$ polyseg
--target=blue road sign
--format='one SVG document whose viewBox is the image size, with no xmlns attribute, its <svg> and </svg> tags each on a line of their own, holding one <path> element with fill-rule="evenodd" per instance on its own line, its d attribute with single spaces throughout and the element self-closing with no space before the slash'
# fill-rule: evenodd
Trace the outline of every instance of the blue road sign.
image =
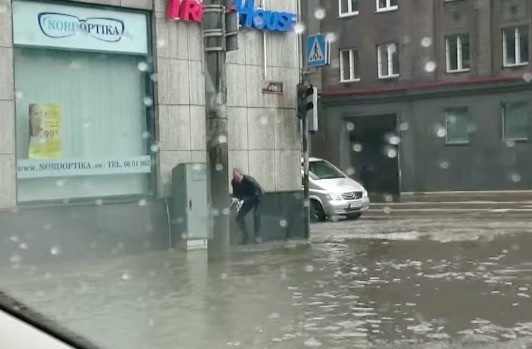
<svg viewBox="0 0 532 349">
<path fill-rule="evenodd" d="M 307 60 L 306 58 L 308 68 L 324 66 L 328 64 L 328 46 L 325 37 L 325 35 L 321 34 L 311 35 L 307 37 L 307 44 L 306 54 Z"/>
</svg>

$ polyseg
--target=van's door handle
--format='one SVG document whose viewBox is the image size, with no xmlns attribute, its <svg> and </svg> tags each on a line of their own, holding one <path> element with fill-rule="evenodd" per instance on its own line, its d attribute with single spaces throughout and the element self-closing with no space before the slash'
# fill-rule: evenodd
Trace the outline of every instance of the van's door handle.
<svg viewBox="0 0 532 349">
<path fill-rule="evenodd" d="M 192 202 L 193 201 L 189 200 L 189 210 L 192 210 Z"/>
</svg>

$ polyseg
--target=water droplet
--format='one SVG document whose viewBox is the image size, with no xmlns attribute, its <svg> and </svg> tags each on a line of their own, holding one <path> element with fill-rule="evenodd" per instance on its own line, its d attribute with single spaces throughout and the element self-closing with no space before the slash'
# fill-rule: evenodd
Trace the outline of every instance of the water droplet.
<svg viewBox="0 0 532 349">
<path fill-rule="evenodd" d="M 19 246 L 19 248 L 23 250 L 27 250 L 28 249 L 28 245 L 25 243 L 20 243 Z"/>
<path fill-rule="evenodd" d="M 439 167 L 442 169 L 448 169 L 449 165 L 449 162 L 444 160 L 445 161 L 440 162 Z"/>
<path fill-rule="evenodd" d="M 304 345 L 310 347 L 318 347 L 322 346 L 322 343 L 313 337 L 309 338 L 310 339 L 305 340 Z"/>
<path fill-rule="evenodd" d="M 506 141 L 506 145 L 511 148 L 512 147 L 516 146 L 515 145 L 515 141 L 511 140 L 507 140 L 509 141 Z"/>
<path fill-rule="evenodd" d="M 319 7 L 315 9 L 314 15 L 317 20 L 323 20 L 325 18 L 326 14 L 326 12 L 324 8 Z"/>
<path fill-rule="evenodd" d="M 398 136 L 391 136 L 388 141 L 389 143 L 393 145 L 397 145 L 400 144 L 401 140 L 402 139 Z"/>
<path fill-rule="evenodd" d="M 229 208 L 225 208 L 222 210 L 222 214 L 225 215 L 229 215 L 230 211 Z"/>
<path fill-rule="evenodd" d="M 221 164 L 216 164 L 215 167 L 216 171 L 222 171 L 223 169 L 223 165 Z"/>
<path fill-rule="evenodd" d="M 407 35 L 403 37 L 402 42 L 402 43 L 406 45 L 410 44 L 411 40 L 410 36 Z"/>
<path fill-rule="evenodd" d="M 295 33 L 301 35 L 299 34 L 303 34 L 306 28 L 304 24 L 301 22 L 299 22 L 295 24 L 294 29 Z"/>
<path fill-rule="evenodd" d="M 14 264 L 16 264 L 21 263 L 22 259 L 21 255 L 15 254 L 10 257 L 10 262 Z"/>
<path fill-rule="evenodd" d="M 56 181 L 56 185 L 60 187 L 64 186 L 65 182 L 65 180 L 63 179 L 58 180 Z"/>
<path fill-rule="evenodd" d="M 82 63 L 79 61 L 73 60 L 75 61 L 73 61 L 69 64 L 69 68 L 74 70 L 78 70 L 78 69 L 82 68 Z"/>
<path fill-rule="evenodd" d="M 391 212 L 391 208 L 387 206 L 386 205 L 383 210 L 385 214 L 390 214 Z"/>
<path fill-rule="evenodd" d="M 447 117 L 448 122 L 454 124 L 456 123 L 457 119 L 455 115 L 451 115 Z"/>
<path fill-rule="evenodd" d="M 310 200 L 304 200 L 303 205 L 305 207 L 310 207 Z"/>
<path fill-rule="evenodd" d="M 217 216 L 219 216 L 220 212 L 218 209 L 213 209 L 212 211 L 212 215 L 216 217 Z"/>
<path fill-rule="evenodd" d="M 422 38 L 421 42 L 421 46 L 422 46 L 426 48 L 430 47 L 432 44 L 432 39 L 429 37 L 426 37 Z"/>
<path fill-rule="evenodd" d="M 286 227 L 287 225 L 287 221 L 285 219 L 281 219 L 279 222 L 279 225 L 282 227 Z"/>
<path fill-rule="evenodd" d="M 406 122 L 402 122 L 400 125 L 400 130 L 403 131 L 403 132 L 408 130 L 409 128 L 409 124 Z"/>
<path fill-rule="evenodd" d="M 442 126 L 438 126 L 436 129 L 436 133 L 437 137 L 442 138 L 446 137 L 447 133 L 446 134 L 446 129 Z"/>
<path fill-rule="evenodd" d="M 148 70 L 149 66 L 146 62 L 139 62 L 137 66 L 139 71 L 144 72 Z"/>
<path fill-rule="evenodd" d="M 51 230 L 52 226 L 51 224 L 46 224 L 41 227 L 45 230 Z"/>
<path fill-rule="evenodd" d="M 103 200 L 101 199 L 97 199 L 95 202 L 95 204 L 99 206 L 103 204 Z"/>
<path fill-rule="evenodd" d="M 473 133 L 477 131 L 477 126 L 474 124 L 469 124 L 467 127 L 467 132 L 469 133 Z"/>
<path fill-rule="evenodd" d="M 389 203 L 393 201 L 393 199 L 392 195 L 388 194 L 385 194 L 384 199 L 385 197 L 385 201 Z"/>
<path fill-rule="evenodd" d="M 15 243 L 17 243 L 19 240 L 18 236 L 11 236 L 10 238 L 10 242 L 11 241 Z"/>
<path fill-rule="evenodd" d="M 139 206 L 146 206 L 147 202 L 145 199 L 140 199 L 138 203 Z"/>
<path fill-rule="evenodd" d="M 531 82 L 532 80 L 532 73 L 528 72 L 523 75 L 523 79 L 527 82 Z"/>
<path fill-rule="evenodd" d="M 397 150 L 395 148 L 392 148 L 388 149 L 386 153 L 389 158 L 395 158 L 397 155 Z"/>
<path fill-rule="evenodd" d="M 357 143 L 356 142 L 353 146 L 353 150 L 356 152 L 361 152 L 363 147 L 361 144 Z"/>
<path fill-rule="evenodd" d="M 23 99 L 24 97 L 24 93 L 21 91 L 16 91 L 15 94 L 16 99 L 19 100 Z"/>
<path fill-rule="evenodd" d="M 157 39 L 157 40 L 156 44 L 158 48 L 164 47 L 166 45 L 166 41 L 162 38 L 161 38 Z"/>
<path fill-rule="evenodd" d="M 260 119 L 260 123 L 263 125 L 266 125 L 268 122 L 268 118 L 266 116 L 262 116 Z"/>
<path fill-rule="evenodd" d="M 305 266 L 305 271 L 308 272 L 313 272 L 315 270 L 314 266 L 310 265 L 306 265 L 308 266 Z"/>
<path fill-rule="evenodd" d="M 349 121 L 346 125 L 346 130 L 348 131 L 352 131 L 356 128 L 355 127 L 354 123 L 350 122 Z"/>
<path fill-rule="evenodd" d="M 155 153 L 156 152 L 158 152 L 159 148 L 160 147 L 156 144 L 152 144 L 150 147 L 150 150 Z"/>
<path fill-rule="evenodd" d="M 9 8 L 8 9 L 8 5 L 6 4 L 0 4 L 0 13 L 7 13 Z"/>
<path fill-rule="evenodd" d="M 146 131 L 144 131 L 141 136 L 143 139 L 147 139 L 150 138 L 151 134 L 150 132 Z"/>
<path fill-rule="evenodd" d="M 516 173 L 512 173 L 510 177 L 513 182 L 516 183 L 520 182 L 521 180 L 521 175 L 520 175 Z"/>
<path fill-rule="evenodd" d="M 228 275 L 226 273 L 222 273 L 221 275 L 221 279 L 223 280 L 227 280 L 228 279 Z"/>
<path fill-rule="evenodd" d="M 188 237 L 189 236 L 185 233 L 182 233 L 181 235 L 181 239 L 186 240 Z"/>
<path fill-rule="evenodd" d="M 331 33 L 327 33 L 325 36 L 326 41 L 330 43 L 335 42 L 337 39 L 337 34 L 333 32 L 329 32 Z"/>
<path fill-rule="evenodd" d="M 53 246 L 50 251 L 52 255 L 56 256 L 60 254 L 61 254 L 61 250 L 59 246 Z"/>
<path fill-rule="evenodd" d="M 349 176 L 351 176 L 355 174 L 355 169 L 350 167 L 350 169 L 349 167 L 346 171 L 346 174 Z"/>
<path fill-rule="evenodd" d="M 227 136 L 222 134 L 223 135 L 219 135 L 218 138 L 218 142 L 221 143 L 226 143 L 227 141 Z"/>
<path fill-rule="evenodd" d="M 144 97 L 143 102 L 145 106 L 150 107 L 153 105 L 153 99 L 150 97 Z"/>
<path fill-rule="evenodd" d="M 389 52 L 391 53 L 395 53 L 397 50 L 397 45 L 393 43 L 389 45 Z"/>
<path fill-rule="evenodd" d="M 158 74 L 156 73 L 154 73 L 150 75 L 150 79 L 154 82 L 158 82 Z"/>
<path fill-rule="evenodd" d="M 435 71 L 436 67 L 436 63 L 433 61 L 428 61 L 430 62 L 426 62 L 424 67 L 425 71 L 431 73 Z"/>
<path fill-rule="evenodd" d="M 132 277 L 131 276 L 128 272 L 124 272 L 121 276 L 122 279 L 124 280 L 128 280 Z"/>
</svg>

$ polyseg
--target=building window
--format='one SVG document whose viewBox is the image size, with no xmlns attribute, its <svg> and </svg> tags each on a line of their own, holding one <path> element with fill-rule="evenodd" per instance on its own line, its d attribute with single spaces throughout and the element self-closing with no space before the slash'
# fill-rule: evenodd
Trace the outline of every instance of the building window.
<svg viewBox="0 0 532 349">
<path fill-rule="evenodd" d="M 17 201 L 23 202 L 139 195 L 149 195 L 153 160 L 150 145 L 152 126 L 151 107 L 153 103 L 149 81 L 149 66 L 146 62 L 149 54 L 147 15 L 139 12 L 121 12 L 90 7 L 46 4 L 23 1 L 13 1 L 15 87 L 20 97 L 16 101 Z M 124 26 L 130 30 L 128 40 L 120 40 L 122 33 L 120 29 L 104 35 L 95 31 L 88 35 L 80 35 L 74 40 L 65 36 L 58 28 L 47 27 L 49 37 L 43 34 L 38 21 L 30 22 L 26 18 L 37 18 L 39 13 L 45 10 L 64 20 L 92 18 L 110 26 Z"/>
<path fill-rule="evenodd" d="M 528 30 L 528 26 L 521 26 L 517 27 L 506 28 L 502 30 L 503 44 L 503 63 L 504 67 L 508 67 L 528 65 L 529 55 Z"/>
<path fill-rule="evenodd" d="M 503 140 L 528 140 L 528 135 L 529 105 L 527 101 L 520 101 L 516 102 L 508 102 L 502 104 L 502 120 Z"/>
<path fill-rule="evenodd" d="M 398 8 L 398 0 L 376 0 L 377 8 L 377 12 L 383 12 L 397 10 Z"/>
<path fill-rule="evenodd" d="M 451 73 L 456 72 L 464 72 L 470 70 L 470 59 L 469 34 L 457 34 L 457 35 L 446 36 L 446 68 L 447 72 Z"/>
<path fill-rule="evenodd" d="M 446 139 L 446 144 L 468 144 L 470 141 L 469 135 L 470 133 L 470 123 L 467 108 L 449 108 L 445 110 Z"/>
<path fill-rule="evenodd" d="M 378 70 L 379 78 L 382 79 L 398 77 L 399 75 L 399 51 L 397 43 L 390 43 L 388 44 L 379 45 L 377 49 L 378 53 Z"/>
<path fill-rule="evenodd" d="M 339 2 L 339 16 L 342 17 L 357 15 L 359 14 L 359 0 L 338 0 Z"/>
<path fill-rule="evenodd" d="M 340 50 L 340 81 L 345 82 L 360 81 L 359 74 L 359 66 L 358 51 L 354 49 L 347 49 L 343 50 Z"/>
</svg>

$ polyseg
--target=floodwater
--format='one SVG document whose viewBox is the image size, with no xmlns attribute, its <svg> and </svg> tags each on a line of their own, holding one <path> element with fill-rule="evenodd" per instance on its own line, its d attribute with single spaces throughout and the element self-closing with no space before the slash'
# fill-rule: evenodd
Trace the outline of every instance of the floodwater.
<svg viewBox="0 0 532 349">
<path fill-rule="evenodd" d="M 160 252 L 118 259 L 0 269 L 0 286 L 32 307 L 104 348 L 114 349 L 237 348 L 256 349 L 293 348 L 532 348 L 532 231 L 526 220 L 504 222 L 481 219 L 397 219 L 382 221 L 337 222 L 313 226 L 313 244 L 287 242 L 237 248 L 227 261 L 208 265 L 205 252 Z"/>
</svg>

